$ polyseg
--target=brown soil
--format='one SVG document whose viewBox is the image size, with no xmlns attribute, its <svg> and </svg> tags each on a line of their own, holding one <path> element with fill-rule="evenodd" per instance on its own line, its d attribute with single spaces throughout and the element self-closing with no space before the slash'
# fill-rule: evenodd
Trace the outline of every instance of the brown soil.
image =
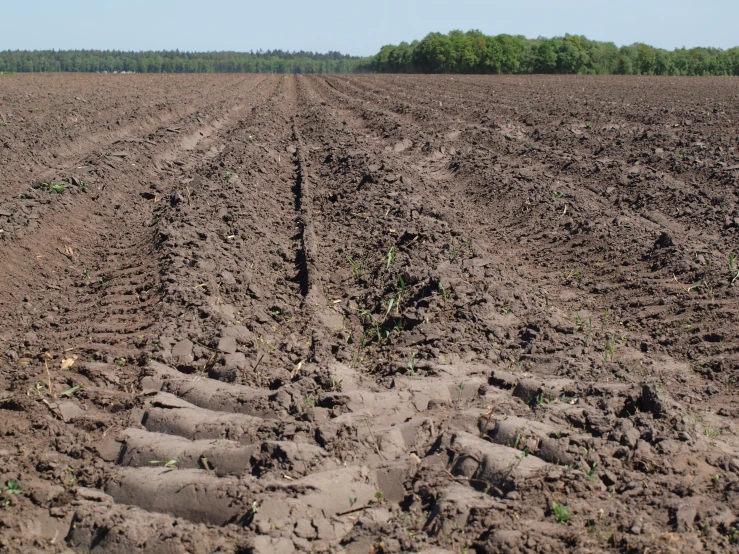
<svg viewBox="0 0 739 554">
<path fill-rule="evenodd" d="M 739 540 L 738 335 L 739 247 L 739 81 L 731 79 L 421 76 L 252 76 L 21 75 L 0 77 L 0 479 L 0 549 L 4 552 L 347 552 L 728 552 Z"/>
</svg>

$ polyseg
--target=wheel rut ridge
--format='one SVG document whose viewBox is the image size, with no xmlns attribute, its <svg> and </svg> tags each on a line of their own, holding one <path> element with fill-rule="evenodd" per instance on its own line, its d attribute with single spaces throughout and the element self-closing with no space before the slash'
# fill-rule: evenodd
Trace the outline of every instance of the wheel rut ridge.
<svg viewBox="0 0 739 554">
<path fill-rule="evenodd" d="M 59 337 L 67 340 L 67 347 L 78 348 L 80 352 L 99 353 L 112 364 L 110 353 L 125 345 L 126 349 L 118 360 L 131 362 L 139 358 L 138 350 L 150 343 L 151 329 L 154 324 L 151 309 L 162 299 L 161 287 L 158 283 L 157 252 L 156 242 L 157 234 L 156 223 L 151 221 L 151 202 L 137 198 L 136 202 L 141 211 L 132 217 L 120 239 L 109 235 L 97 249 L 98 255 L 103 262 L 97 267 L 87 266 L 73 285 L 83 291 L 87 288 L 91 294 L 77 302 L 71 312 L 67 312 L 54 323 Z M 166 158 L 176 159 L 178 154 L 190 150 L 181 145 L 168 147 L 153 156 L 157 161 Z M 243 107 L 238 106 L 225 110 L 221 117 L 218 111 L 212 119 L 221 118 L 226 123 L 232 114 L 237 114 Z M 201 136 L 199 142 L 208 143 L 210 133 L 196 130 L 192 134 Z M 198 120 L 196 129 L 206 129 L 211 123 Z M 251 89 L 258 89 L 264 80 L 259 80 Z M 86 253 L 86 258 L 91 261 L 97 256 Z"/>
<path fill-rule="evenodd" d="M 313 525 L 320 528 L 321 536 L 312 541 L 317 548 L 326 548 L 337 539 L 336 533 L 347 524 L 324 526 L 321 519 L 343 507 L 348 513 L 372 502 L 377 491 L 386 488 L 388 495 L 398 494 L 379 482 L 383 479 L 392 481 L 396 472 L 370 469 L 355 465 L 339 470 L 339 462 L 326 462 L 332 471 L 316 472 L 308 469 L 307 462 L 320 467 L 320 459 L 329 457 L 319 446 L 290 441 L 276 441 L 283 431 L 277 416 L 285 410 L 279 404 L 292 401 L 264 389 L 206 380 L 198 374 L 189 374 L 151 362 L 139 386 L 155 395 L 144 401 L 141 423 L 152 435 L 130 429 L 117 461 L 140 467 L 139 471 L 122 469 L 106 478 L 105 491 L 119 502 L 133 504 L 145 509 L 170 513 L 197 523 L 226 524 L 233 522 L 256 527 L 259 534 L 253 544 L 265 543 L 264 530 L 275 527 L 270 518 L 275 518 L 280 486 L 271 483 L 265 474 L 281 458 L 275 453 L 282 452 L 286 463 L 296 464 L 308 454 L 312 458 L 302 460 L 305 484 L 286 473 L 276 475 L 299 490 L 306 486 L 318 492 L 298 494 L 288 505 L 303 517 L 314 515 Z M 228 460 L 228 448 L 235 442 L 258 445 L 251 449 L 251 461 L 242 459 L 243 467 L 234 471 L 248 475 L 257 471 L 262 480 L 216 478 L 210 475 L 211 461 Z M 306 230 L 312 223 L 308 211 L 303 209 L 306 197 L 305 160 L 296 148 L 296 181 L 299 185 L 300 222 Z M 145 466 L 146 462 L 163 462 L 150 459 L 154 455 L 169 459 L 184 460 L 192 466 L 197 455 L 199 471 L 183 469 L 174 472 Z M 191 484 L 204 494 L 178 507 L 176 496 L 184 482 L 185 489 Z M 203 453 L 186 455 L 187 450 L 198 452 L 198 445 L 186 441 L 172 442 L 152 433 L 163 433 L 197 441 L 210 453 L 208 458 Z M 238 405 L 251 412 L 257 404 L 264 405 L 260 415 L 233 415 L 234 401 L 244 395 Z M 292 138 L 301 146 L 297 128 L 291 126 Z M 134 449 L 138 452 L 149 450 L 149 457 L 130 454 Z M 266 498 L 262 490 L 270 486 L 271 493 Z M 305 241 L 302 247 L 310 252 L 310 241 Z M 243 447 L 237 447 L 237 454 L 244 454 Z M 320 505 L 320 513 L 311 507 Z M 280 469 L 286 472 L 290 470 L 283 465 Z M 276 542 L 267 538 L 268 545 Z M 235 498 L 244 500 L 240 505 Z"/>
<path fill-rule="evenodd" d="M 74 210 L 76 202 L 87 202 L 92 195 L 92 203 L 88 203 L 86 217 L 91 228 L 101 222 L 95 218 L 103 217 L 103 211 L 95 203 L 103 196 L 108 196 L 107 201 L 111 204 L 122 205 L 123 200 L 127 201 L 125 194 L 112 193 L 112 199 L 108 193 L 110 187 L 106 190 L 107 180 L 116 178 L 110 171 L 123 169 L 103 164 L 106 158 L 89 157 L 74 164 L 78 171 L 71 169 L 66 174 L 67 188 L 66 193 L 54 198 L 32 186 L 25 194 L 4 203 L 1 212 L 8 217 L 2 233 L 4 239 L 22 239 L 30 234 L 37 234 L 40 230 L 39 222 L 49 221 L 46 228 L 64 227 L 64 214 L 69 210 Z M 77 237 L 72 239 L 64 237 L 57 248 L 51 248 L 54 257 L 60 253 L 72 262 L 80 262 L 80 252 L 76 244 L 94 240 L 94 234 L 85 235 L 86 230 L 82 230 Z M 149 152 L 151 141 L 139 142 L 139 151 L 132 156 L 151 157 Z M 148 138 L 157 138 L 162 144 L 166 144 L 171 133 L 164 126 L 159 128 L 158 135 Z M 14 270 L 12 266 L 20 262 L 27 264 L 28 256 L 22 255 L 14 259 L 12 251 L 9 261 L 9 270 Z M 81 177 L 78 170 L 85 167 L 94 172 L 89 176 Z M 81 194 L 80 183 L 84 180 L 88 181 L 85 186 L 91 189 L 87 194 Z M 104 215 L 121 215 L 127 220 L 131 214 L 124 212 Z M 51 258 L 42 248 L 41 253 L 37 258 Z M 48 243 L 53 244 L 60 239 L 52 234 Z M 156 200 L 157 193 L 148 192 L 141 192 Z M 164 147 L 169 152 L 177 152 L 178 147 Z M 139 206 L 147 209 L 150 205 L 139 201 Z M 182 119 L 178 130 L 187 123 L 187 119 Z M 135 213 L 135 220 L 139 222 L 140 213 Z M 167 174 L 172 170 L 164 167 L 163 173 Z M 258 87 L 263 81 L 258 81 L 254 87 Z M 195 125 L 201 125 L 198 117 Z M 53 260 L 53 264 L 60 265 L 57 260 Z M 7 296 L 7 291 L 2 291 L 3 296 Z M 72 248 L 71 253 L 67 251 L 67 247 Z M 20 285 L 23 280 L 16 280 Z M 127 152 L 129 158 L 133 155 Z M 108 148 L 115 148 L 113 144 Z"/>
</svg>

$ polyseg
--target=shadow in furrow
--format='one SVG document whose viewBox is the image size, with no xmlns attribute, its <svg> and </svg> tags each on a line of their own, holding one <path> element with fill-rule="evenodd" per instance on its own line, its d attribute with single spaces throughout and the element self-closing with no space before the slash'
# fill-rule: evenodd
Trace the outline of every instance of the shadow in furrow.
<svg viewBox="0 0 739 554">
<path fill-rule="evenodd" d="M 303 203 L 303 178 L 301 161 L 296 151 L 294 155 L 295 173 L 295 182 L 292 188 L 294 199 L 294 208 L 297 215 L 296 221 L 298 226 L 298 234 L 295 238 L 300 244 L 296 250 L 295 261 L 295 265 L 298 269 L 298 273 L 294 280 L 300 287 L 300 292 L 303 297 L 307 296 L 309 291 L 309 277 L 305 236 L 305 224 L 302 207 Z"/>
</svg>

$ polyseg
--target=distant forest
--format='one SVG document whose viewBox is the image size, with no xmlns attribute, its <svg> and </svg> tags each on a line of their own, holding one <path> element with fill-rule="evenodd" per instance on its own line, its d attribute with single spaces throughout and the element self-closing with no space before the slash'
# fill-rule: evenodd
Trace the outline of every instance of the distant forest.
<svg viewBox="0 0 739 554">
<path fill-rule="evenodd" d="M 221 52 L 195 53 L 175 51 L 158 51 L 136 52 L 87 50 L 75 51 L 52 51 L 0 51 L 0 72 L 119 72 L 128 71 L 140 73 L 350 73 L 356 68 L 359 58 L 332 52 L 321 54 L 310 52 L 286 52 L 277 50 L 253 53 Z"/>
<path fill-rule="evenodd" d="M 681 48 L 670 51 L 639 43 L 618 48 L 614 43 L 594 41 L 578 35 L 567 35 L 563 37 L 528 39 L 522 36 L 505 35 L 489 36 L 475 30 L 467 32 L 431 33 L 419 41 L 384 46 L 377 55 L 367 58 L 349 56 L 339 53 L 287 52 L 278 50 L 245 53 L 231 52 L 209 52 L 205 53 L 170 51 L 129 52 L 88 50 L 72 51 L 0 51 L 0 72 L 115 72 L 130 71 L 140 73 L 297 73 L 311 74 L 366 72 L 391 73 L 449 73 L 516 74 L 542 73 L 563 74 L 685 75 L 690 76 L 739 75 L 739 46 L 726 50 L 711 48 Z"/>
<path fill-rule="evenodd" d="M 467 32 L 453 31 L 447 34 L 431 33 L 420 41 L 384 46 L 379 53 L 366 62 L 358 64 L 364 70 L 375 72 L 400 73 L 444 73 L 517 74 L 540 73 L 565 74 L 685 75 L 690 76 L 729 75 L 739 76 L 739 47 L 726 50 L 711 48 L 681 48 L 670 51 L 639 43 L 618 48 L 614 43 L 593 41 L 583 36 L 567 35 L 563 37 L 528 39 L 522 36 L 501 35 L 489 36 L 475 30 Z"/>
</svg>

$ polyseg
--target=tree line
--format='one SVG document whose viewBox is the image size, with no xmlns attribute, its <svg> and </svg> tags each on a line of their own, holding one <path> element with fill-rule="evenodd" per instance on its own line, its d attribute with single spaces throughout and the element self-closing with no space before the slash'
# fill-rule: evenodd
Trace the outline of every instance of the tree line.
<svg viewBox="0 0 739 554">
<path fill-rule="evenodd" d="M 513 73 L 599 74 L 707 76 L 712 75 L 739 75 L 739 46 L 726 50 L 711 48 L 681 48 L 670 51 L 639 43 L 618 48 L 614 43 L 594 41 L 578 35 L 567 35 L 563 37 L 528 39 L 522 36 L 505 35 L 489 36 L 475 30 L 464 32 L 456 30 L 447 34 L 431 33 L 420 41 L 385 46 L 371 59 L 358 62 L 356 69 L 375 72 L 402 73 L 471 73 L 490 74 Z"/>
<path fill-rule="evenodd" d="M 331 73 L 351 73 L 355 68 L 360 58 L 333 52 L 322 54 L 307 52 L 287 52 L 279 50 L 246 53 L 230 52 L 214 52 L 204 53 L 172 51 L 131 52 L 91 50 L 69 51 L 0 51 L 0 72 L 105 72 L 170 73 L 300 73 L 310 74 Z"/>
<path fill-rule="evenodd" d="M 423 40 L 383 46 L 379 53 L 367 59 L 338 53 L 289 52 L 278 50 L 251 52 L 206 52 L 155 51 L 135 52 L 89 50 L 69 51 L 0 51 L 0 72 L 115 72 L 130 71 L 140 73 L 298 73 L 310 74 L 370 72 L 397 73 L 450 73 L 511 74 L 544 73 L 573 74 L 680 75 L 739 75 L 739 46 L 726 50 L 711 48 L 681 48 L 670 51 L 639 43 L 620 47 L 611 42 L 594 41 L 578 35 L 534 39 L 504 34 L 489 36 L 475 30 L 464 32 L 456 30 L 447 34 L 430 33 Z"/>
</svg>

